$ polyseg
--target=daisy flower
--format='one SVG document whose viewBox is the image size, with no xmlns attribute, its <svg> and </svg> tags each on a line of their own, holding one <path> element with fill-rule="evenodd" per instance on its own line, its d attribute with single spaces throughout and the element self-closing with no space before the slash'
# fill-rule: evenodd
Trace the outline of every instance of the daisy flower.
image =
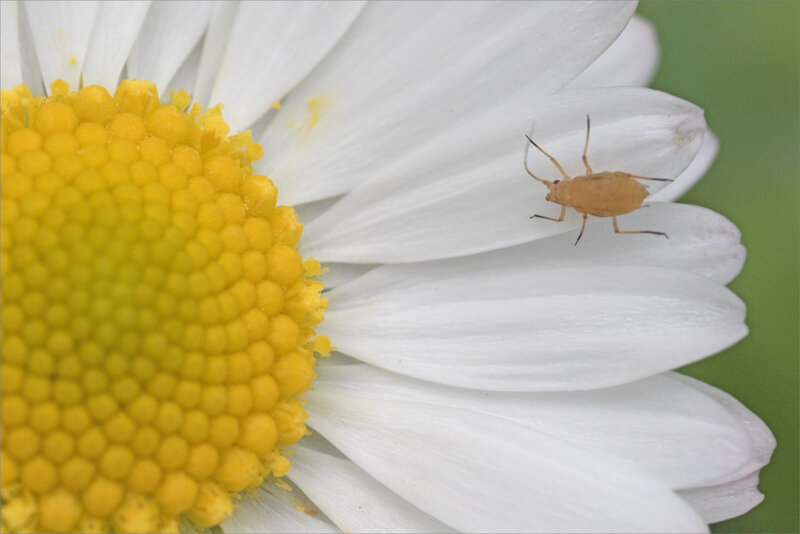
<svg viewBox="0 0 800 534">
<path fill-rule="evenodd" d="M 320 532 L 705 531 L 710 523 L 744 513 L 762 500 L 757 479 L 776 443 L 761 420 L 724 392 L 670 370 L 721 351 L 746 335 L 744 304 L 724 286 L 741 270 L 745 255 L 738 230 L 724 217 L 699 207 L 669 203 L 700 178 L 718 149 L 699 107 L 645 87 L 659 59 L 654 29 L 626 2 L 489 3 L 3 2 L 2 7 L 2 305 L 1 516 L 3 531 L 228 531 Z M 588 158 L 594 168 L 676 180 L 651 196 L 650 206 L 620 218 L 623 229 L 658 230 L 670 236 L 614 235 L 607 220 L 590 223 L 579 246 L 572 246 L 581 217 L 572 213 L 560 225 L 528 216 L 558 212 L 524 170 L 525 132 L 557 158 L 570 175 L 581 175 L 586 115 L 593 120 Z M 528 164 L 548 180 L 559 176 L 542 154 L 531 154 Z"/>
</svg>

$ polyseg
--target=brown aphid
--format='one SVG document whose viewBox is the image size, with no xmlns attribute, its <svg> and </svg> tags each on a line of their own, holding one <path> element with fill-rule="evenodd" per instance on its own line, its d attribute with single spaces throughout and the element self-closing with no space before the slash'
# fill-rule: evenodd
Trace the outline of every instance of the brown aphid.
<svg viewBox="0 0 800 534">
<path fill-rule="evenodd" d="M 562 206 L 561 212 L 558 218 L 535 214 L 529 218 L 537 217 L 557 222 L 563 221 L 568 206 L 583 214 L 583 223 L 575 245 L 582 237 L 588 215 L 600 217 L 611 217 L 615 234 L 632 234 L 647 233 L 668 237 L 666 233 L 646 230 L 632 231 L 619 230 L 616 217 L 638 209 L 650 192 L 636 180 L 645 180 L 671 182 L 671 179 L 646 177 L 618 171 L 593 172 L 587 159 L 590 125 L 590 120 L 587 114 L 587 129 L 586 140 L 582 158 L 587 172 L 584 176 L 569 177 L 560 164 L 526 135 L 529 142 L 546 156 L 556 167 L 564 178 L 563 180 L 548 181 L 535 176 L 527 166 L 529 144 L 526 148 L 525 159 L 525 168 L 530 176 L 547 186 L 549 191 L 545 199 Z"/>
</svg>

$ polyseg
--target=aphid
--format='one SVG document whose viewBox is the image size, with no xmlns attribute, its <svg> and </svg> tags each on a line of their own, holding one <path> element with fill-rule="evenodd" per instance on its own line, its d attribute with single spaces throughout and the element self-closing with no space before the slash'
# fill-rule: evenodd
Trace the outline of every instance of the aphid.
<svg viewBox="0 0 800 534">
<path fill-rule="evenodd" d="M 575 245 L 579 242 L 584 231 L 588 215 L 600 217 L 612 217 L 614 232 L 620 234 L 632 234 L 647 233 L 668 237 L 666 233 L 646 230 L 632 231 L 619 230 L 616 217 L 635 210 L 640 207 L 643 201 L 648 195 L 648 190 L 636 180 L 645 180 L 671 182 L 671 179 L 646 177 L 618 171 L 593 172 L 587 159 L 590 125 L 590 120 L 587 114 L 587 127 L 586 140 L 582 158 L 587 172 L 584 176 L 569 177 L 560 164 L 526 135 L 527 140 L 546 156 L 555 166 L 563 176 L 564 180 L 547 181 L 536 176 L 529 170 L 527 161 L 530 145 L 526 145 L 525 160 L 525 168 L 530 176 L 547 186 L 549 191 L 545 199 L 562 206 L 561 212 L 558 218 L 535 214 L 529 218 L 537 217 L 557 222 L 563 221 L 568 206 L 583 214 L 583 223 Z"/>
</svg>

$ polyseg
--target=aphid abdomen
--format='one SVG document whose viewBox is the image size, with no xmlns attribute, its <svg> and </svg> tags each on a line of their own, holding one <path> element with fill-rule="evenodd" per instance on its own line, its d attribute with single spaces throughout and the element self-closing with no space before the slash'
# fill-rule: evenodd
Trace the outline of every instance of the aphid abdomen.
<svg viewBox="0 0 800 534">
<path fill-rule="evenodd" d="M 580 176 L 568 181 L 558 184 L 565 194 L 565 202 L 555 201 L 572 207 L 578 212 L 600 217 L 605 217 L 624 214 L 633 211 L 639 207 L 648 194 L 647 189 L 628 174 L 617 172 L 604 172 L 585 176 Z"/>
</svg>

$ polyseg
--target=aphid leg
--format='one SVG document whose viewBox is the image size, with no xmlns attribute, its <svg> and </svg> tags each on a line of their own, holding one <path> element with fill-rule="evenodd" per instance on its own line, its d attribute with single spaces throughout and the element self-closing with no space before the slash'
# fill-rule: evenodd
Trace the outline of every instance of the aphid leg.
<svg viewBox="0 0 800 534">
<path fill-rule="evenodd" d="M 661 235 L 668 239 L 669 239 L 668 235 L 664 232 L 652 231 L 640 230 L 642 231 L 622 231 L 618 228 L 616 216 L 612 216 L 612 221 L 615 233 L 620 234 L 639 234 L 644 233 L 656 235 Z"/>
<path fill-rule="evenodd" d="M 554 218 L 542 215 L 535 214 L 529 217 L 530 219 L 535 218 L 541 218 L 549 220 L 556 222 L 562 222 L 564 218 L 566 209 L 566 206 L 562 206 L 561 212 L 559 217 L 558 218 Z"/>
<path fill-rule="evenodd" d="M 526 135 L 526 137 L 530 143 L 534 146 L 547 157 L 549 158 L 551 162 L 555 165 L 565 179 L 568 180 L 572 178 L 566 174 L 566 173 L 559 163 L 557 162 L 555 158 L 550 155 L 535 143 L 530 137 Z M 526 170 L 527 168 L 527 148 L 526 150 Z M 534 176 L 537 180 L 544 181 Z M 528 171 L 532 176 L 532 174 Z"/>
<path fill-rule="evenodd" d="M 590 127 L 590 119 L 587 113 L 587 129 L 586 136 L 585 145 L 582 158 L 587 171 L 587 176 L 593 174 L 593 172 L 589 164 L 588 165 L 587 155 Z"/>
<path fill-rule="evenodd" d="M 588 215 L 584 213 L 583 216 L 583 220 L 581 229 L 579 234 L 574 244 L 574 247 L 579 242 L 583 234 L 585 228 L 586 222 Z"/>
<path fill-rule="evenodd" d="M 648 177 L 636 175 L 630 175 L 632 178 L 644 180 L 658 181 L 667 182 L 671 182 L 675 181 L 673 179 L 659 178 Z"/>
</svg>

